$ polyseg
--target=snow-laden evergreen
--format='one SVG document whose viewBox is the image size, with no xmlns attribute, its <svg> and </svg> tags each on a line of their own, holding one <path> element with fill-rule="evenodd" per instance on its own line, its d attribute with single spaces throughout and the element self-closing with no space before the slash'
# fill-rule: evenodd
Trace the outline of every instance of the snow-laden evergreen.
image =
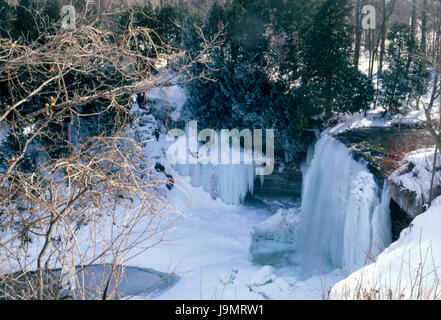
<svg viewBox="0 0 441 320">
<path fill-rule="evenodd" d="M 324 135 L 315 145 L 315 152 L 310 166 L 304 175 L 300 221 L 295 239 L 296 250 L 301 257 L 301 261 L 312 268 L 331 267 L 342 268 L 346 270 L 353 270 L 362 266 L 373 256 L 379 254 L 391 241 L 391 232 L 388 205 L 390 199 L 386 187 L 382 193 L 373 176 L 366 167 L 353 159 L 349 150 L 340 142 L 328 135 Z"/>
</svg>

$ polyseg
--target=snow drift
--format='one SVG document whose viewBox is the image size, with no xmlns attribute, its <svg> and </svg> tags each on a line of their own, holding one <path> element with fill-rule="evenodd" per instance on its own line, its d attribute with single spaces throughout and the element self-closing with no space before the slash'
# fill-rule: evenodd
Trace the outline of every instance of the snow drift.
<svg viewBox="0 0 441 320">
<path fill-rule="evenodd" d="M 403 230 L 399 239 L 387 248 L 378 256 L 377 261 L 359 270 L 334 286 L 331 292 L 331 298 L 340 299 L 441 299 L 441 286 L 439 274 L 441 265 L 441 234 L 438 229 L 441 224 L 441 198 L 440 196 L 426 212 L 416 217 L 408 228 Z"/>
</svg>

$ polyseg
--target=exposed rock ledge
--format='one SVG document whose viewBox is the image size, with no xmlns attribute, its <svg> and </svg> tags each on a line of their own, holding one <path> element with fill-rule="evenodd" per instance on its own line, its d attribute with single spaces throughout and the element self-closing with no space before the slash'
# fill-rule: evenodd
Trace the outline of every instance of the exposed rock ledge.
<svg viewBox="0 0 441 320">
<path fill-rule="evenodd" d="M 381 181 L 385 179 L 389 179 L 391 197 L 399 206 L 404 211 L 412 218 L 418 215 L 424 211 L 423 197 L 419 195 L 413 190 L 406 189 L 404 186 L 393 181 L 389 177 L 394 171 L 403 166 L 403 160 L 406 154 L 412 151 L 433 146 L 432 139 L 429 132 L 423 128 L 413 127 L 403 125 L 394 127 L 374 127 L 354 129 L 335 136 L 340 141 L 348 147 L 353 153 L 356 160 L 366 161 L 368 167 L 375 177 Z"/>
<path fill-rule="evenodd" d="M 411 218 L 413 218 L 425 211 L 424 204 L 420 196 L 419 198 L 415 191 L 409 190 L 400 185 L 398 185 L 394 182 L 390 182 L 390 195 L 392 199 L 394 199 L 401 209 L 407 213 Z"/>
<path fill-rule="evenodd" d="M 259 178 L 255 179 L 257 180 L 254 185 L 254 196 L 271 197 L 287 197 L 300 198 L 302 186 L 301 187 L 302 179 L 302 174 L 300 170 L 296 168 L 284 168 L 280 170 L 278 167 L 275 167 L 274 172 L 270 175 L 264 177 L 264 181 L 263 185 L 259 182 Z"/>
</svg>

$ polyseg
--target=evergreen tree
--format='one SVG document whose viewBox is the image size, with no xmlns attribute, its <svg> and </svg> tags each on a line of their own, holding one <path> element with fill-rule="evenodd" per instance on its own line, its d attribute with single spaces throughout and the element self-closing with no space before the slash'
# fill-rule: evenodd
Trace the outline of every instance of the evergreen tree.
<svg viewBox="0 0 441 320">
<path fill-rule="evenodd" d="M 33 0 L 20 0 L 16 9 L 16 16 L 14 28 L 16 38 L 17 37 L 23 37 L 26 41 L 31 41 L 35 40 L 38 36 L 38 18 L 36 14 L 37 10 L 37 3 Z"/>
<path fill-rule="evenodd" d="M 279 0 L 269 0 L 249 1 L 237 0 L 223 5 L 217 3 L 213 5 L 204 22 L 203 29 L 205 37 L 210 38 L 218 31 L 219 22 L 225 26 L 225 41 L 220 47 L 211 51 L 205 64 L 195 65 L 192 70 L 196 76 L 204 72 L 210 72 L 210 76 L 214 81 L 195 80 L 188 85 L 188 97 L 184 108 L 187 118 L 198 120 L 203 126 L 217 129 L 230 128 L 275 128 L 275 153 L 288 160 L 301 155 L 305 150 L 309 140 L 305 138 L 307 123 L 306 118 L 299 113 L 295 87 L 300 75 L 301 29 L 308 17 L 302 14 L 302 3 L 308 4 L 308 1 L 290 2 Z M 200 46 L 200 40 L 192 22 L 186 22 L 182 38 L 184 47 L 189 54 L 196 55 Z"/>
<path fill-rule="evenodd" d="M 289 86 L 296 82 L 300 77 L 301 56 L 302 44 L 305 40 L 304 33 L 305 26 L 310 22 L 310 12 L 314 9 L 315 1 L 307 0 L 288 1 L 282 0 L 269 0 L 269 6 L 271 9 L 271 27 L 275 36 L 282 40 L 278 47 L 273 50 L 272 54 L 275 58 L 275 65 L 279 71 L 280 81 L 287 81 Z"/>
<path fill-rule="evenodd" d="M 351 53 L 352 43 L 350 33 L 350 28 L 347 22 L 350 9 L 347 0 L 320 0 L 306 32 L 303 55 L 302 87 L 299 92 L 302 102 L 302 114 L 307 117 L 324 116 L 324 120 L 330 119 L 334 112 L 354 112 L 368 109 L 373 99 L 374 90 L 371 81 L 351 64 Z"/>
<path fill-rule="evenodd" d="M 269 103 L 271 86 L 274 86 L 269 79 L 269 75 L 265 72 L 266 61 L 264 55 L 270 45 L 265 35 L 266 29 L 265 25 L 266 13 L 260 2 L 238 0 L 224 5 L 215 2 L 209 12 L 203 27 L 204 35 L 209 38 L 217 34 L 220 23 L 225 26 L 225 37 L 223 45 L 210 52 L 209 66 L 201 64 L 194 67 L 192 71 L 197 75 L 203 71 L 216 70 L 209 75 L 216 81 L 197 80 L 189 85 L 189 95 L 185 107 L 188 117 L 200 121 L 203 125 L 213 128 L 222 128 L 243 127 L 250 123 L 244 117 L 245 112 L 252 106 L 253 112 L 263 114 Z M 199 45 L 196 32 L 192 26 L 189 26 L 183 37 L 184 46 L 191 54 L 197 54 Z M 256 89 L 255 85 L 266 89 L 259 93 Z"/>
<path fill-rule="evenodd" d="M 46 20 L 47 26 L 48 27 L 50 27 L 57 23 L 60 19 L 61 6 L 60 5 L 59 0 L 47 0 L 44 6 L 43 11 L 43 20 Z"/>
<path fill-rule="evenodd" d="M 416 100 L 417 105 L 417 109 L 419 109 L 419 102 L 421 97 L 427 93 L 428 87 L 430 80 L 430 73 L 427 69 L 427 65 L 425 59 L 423 59 L 422 51 L 420 49 L 415 53 L 415 57 L 411 66 L 410 71 L 411 90 L 411 94 Z"/>
<path fill-rule="evenodd" d="M 12 34 L 14 26 L 15 9 L 11 6 L 5 1 L 1 1 L 0 4 L 0 19 L 1 23 L 0 28 L 0 37 L 8 38 Z"/>
<path fill-rule="evenodd" d="M 165 5 L 154 8 L 150 2 L 148 2 L 141 6 L 136 6 L 130 9 L 126 8 L 120 18 L 121 25 L 127 29 L 132 11 L 134 15 L 134 21 L 131 21 L 132 27 L 146 27 L 151 29 L 153 31 L 150 35 L 155 44 L 160 47 L 167 46 L 178 47 L 181 45 L 182 25 L 189 14 L 186 9 L 180 7 L 175 5 Z M 145 48 L 144 53 L 147 55 L 152 56 L 162 51 L 158 48 Z"/>
<path fill-rule="evenodd" d="M 423 91 L 421 84 L 419 81 L 423 66 L 417 60 L 417 63 L 412 63 L 411 51 L 413 46 L 410 27 L 405 24 L 400 24 L 396 23 L 391 26 L 390 31 L 387 36 L 389 43 L 387 50 L 386 60 L 389 64 L 389 68 L 383 72 L 381 79 L 382 88 L 383 92 L 381 93 L 380 100 L 385 110 L 393 114 L 400 112 L 401 107 L 408 96 L 412 91 L 412 81 L 415 85 L 415 89 L 419 92 Z M 410 69 L 415 69 L 415 74 L 419 77 L 410 77 Z"/>
<path fill-rule="evenodd" d="M 31 156 L 30 152 L 26 152 L 22 158 L 18 159 L 18 155 L 22 152 L 26 142 L 26 135 L 21 132 L 14 128 L 15 129 L 10 131 L 6 137 L 0 144 L 0 173 L 6 171 L 13 162 L 18 161 L 16 164 L 19 171 L 30 173 L 35 170 L 36 163 L 35 159 Z"/>
<path fill-rule="evenodd" d="M 157 7 L 155 11 L 155 24 L 153 28 L 158 34 L 161 40 L 168 45 L 175 46 L 179 46 L 181 43 L 181 26 L 185 18 L 189 14 L 184 10 L 177 6 L 166 5 Z"/>
</svg>

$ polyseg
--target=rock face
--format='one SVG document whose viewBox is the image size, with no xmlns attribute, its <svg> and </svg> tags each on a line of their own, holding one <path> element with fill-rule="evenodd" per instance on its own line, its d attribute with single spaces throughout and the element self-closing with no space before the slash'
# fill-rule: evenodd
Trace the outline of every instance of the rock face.
<svg viewBox="0 0 441 320">
<path fill-rule="evenodd" d="M 273 174 L 264 177 L 263 185 L 258 181 L 255 182 L 254 187 L 254 195 L 260 197 L 285 197 L 300 198 L 301 194 L 302 184 L 302 173 L 299 169 L 295 168 L 285 168 L 282 170 L 276 167 Z"/>
<path fill-rule="evenodd" d="M 406 189 L 399 185 L 393 182 L 390 182 L 390 195 L 393 200 L 397 203 L 399 207 L 411 217 L 413 218 L 425 211 L 424 204 L 418 196 L 415 191 Z"/>
<path fill-rule="evenodd" d="M 406 154 L 416 150 L 433 146 L 433 140 L 428 131 L 423 128 L 404 126 L 397 127 L 375 127 L 354 129 L 335 136 L 340 141 L 348 147 L 352 152 L 355 159 L 364 162 L 377 179 L 381 182 L 387 179 L 390 187 L 390 195 L 392 200 L 390 205 L 393 227 L 395 235 L 408 225 L 412 219 L 424 211 L 424 199 L 413 190 L 406 189 L 404 186 L 393 181 L 390 177 L 393 172 L 404 165 L 403 160 Z"/>
<path fill-rule="evenodd" d="M 433 145 L 433 140 L 428 131 L 422 128 L 406 126 L 392 127 L 373 127 L 350 130 L 335 136 L 339 140 L 349 148 L 353 153 L 356 160 L 364 160 L 372 173 L 378 178 L 383 180 L 390 176 L 392 173 L 402 165 L 401 161 L 407 153 L 419 149 L 428 147 Z"/>
</svg>

